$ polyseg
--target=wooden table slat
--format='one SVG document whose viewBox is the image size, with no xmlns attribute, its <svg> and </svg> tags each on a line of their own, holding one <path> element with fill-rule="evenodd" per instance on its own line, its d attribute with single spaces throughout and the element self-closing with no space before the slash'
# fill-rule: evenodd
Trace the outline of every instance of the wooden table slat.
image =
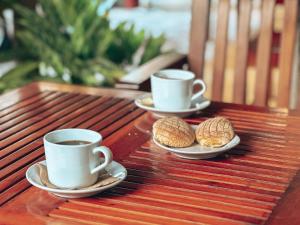
<svg viewBox="0 0 300 225">
<path fill-rule="evenodd" d="M 35 97 L 34 96 L 42 94 L 43 96 L 43 92 L 47 92 L 52 90 L 49 90 L 41 91 L 37 84 L 31 84 L 29 85 L 28 85 L 1 95 L 0 102 L 0 110 L 4 110 L 12 106 L 21 102 L 27 102 L 25 101 L 29 98 Z M 20 103 L 23 104 L 25 103 Z"/>
<path fill-rule="evenodd" d="M 239 171 L 234 170 L 225 168 L 217 168 L 217 167 L 201 165 L 202 166 L 188 164 L 178 163 L 170 160 L 170 162 L 166 161 L 167 160 L 162 160 L 157 157 L 149 158 L 146 159 L 139 156 L 133 156 L 133 154 L 131 154 L 130 160 L 134 161 L 134 163 L 137 163 L 143 165 L 149 165 L 147 164 L 153 165 L 154 162 L 158 162 L 162 164 L 162 169 L 165 165 L 167 168 L 172 166 L 176 168 L 180 168 L 180 169 L 189 171 L 190 170 L 194 171 L 192 170 L 198 171 L 201 166 L 201 171 L 205 173 L 214 173 L 219 175 L 239 177 L 243 179 L 245 178 L 248 179 L 253 179 L 257 181 L 268 182 L 272 182 L 276 184 L 281 184 L 279 183 L 286 184 L 289 180 L 289 178 L 285 177 L 281 177 L 269 175 L 254 173 L 253 171 L 252 173 Z"/>
<path fill-rule="evenodd" d="M 179 158 L 174 158 L 167 154 L 163 156 L 161 156 L 152 151 L 148 151 L 148 149 L 142 148 L 144 149 L 139 149 L 135 152 L 130 155 L 129 158 L 146 159 L 159 160 L 163 160 L 167 163 L 174 164 L 181 164 L 177 166 L 197 166 L 202 168 L 200 169 L 205 169 L 205 167 L 211 167 L 216 169 L 220 168 L 220 170 L 225 171 L 232 171 L 241 174 L 245 173 L 250 174 L 257 174 L 261 176 L 267 177 L 286 178 L 291 176 L 289 172 L 262 168 L 254 167 L 250 167 L 246 165 L 242 165 L 234 164 L 228 160 L 224 160 L 222 164 L 217 161 L 207 160 L 208 161 L 203 160 L 199 161 L 187 161 L 183 159 Z M 222 160 L 222 158 L 219 159 Z"/>
<path fill-rule="evenodd" d="M 34 122 L 39 122 L 33 118 L 38 117 L 41 121 L 43 118 L 47 118 L 47 116 L 51 115 L 51 112 L 53 112 L 53 108 L 58 108 L 60 104 L 66 103 L 65 102 L 65 101 L 76 96 L 75 94 L 71 95 L 50 95 L 56 99 L 42 99 L 45 100 L 44 104 L 36 106 L 36 109 L 32 110 L 27 113 L 25 112 L 19 113 L 15 115 L 11 114 L 9 114 L 10 118 L 8 118 L 8 121 L 2 121 L 5 123 L 1 125 L 1 134 L 2 136 L 5 130 L 6 133 L 8 129 L 12 130 L 16 130 L 17 128 L 15 127 L 20 127 L 24 129 L 24 128 L 29 126 Z"/>
<path fill-rule="evenodd" d="M 89 103 L 94 99 L 91 98 L 87 98 L 79 102 L 75 102 L 82 99 L 76 99 L 71 103 L 75 103 L 61 109 L 61 111 L 55 113 L 51 116 L 47 117 L 47 119 L 38 122 L 33 124 L 29 129 L 22 130 L 22 131 L 14 134 L 4 140 L 0 144 L 0 149 L 4 149 L 0 153 L 0 157 L 4 157 L 2 153 L 12 152 L 14 148 L 15 149 L 19 148 L 41 136 L 41 134 L 44 134 L 56 128 L 65 121 L 71 120 L 74 116 L 70 113 Z M 39 133 L 33 133 L 38 130 L 39 130 Z"/>
<path fill-rule="evenodd" d="M 55 94 L 55 93 L 56 92 L 44 91 L 46 92 L 41 92 L 29 98 L 12 105 L 4 109 L 1 109 L 0 112 L 0 118 L 3 118 L 1 117 L 6 116 L 11 113 L 15 113 L 19 111 L 19 112 L 25 109 L 23 108 L 26 107 L 27 107 L 33 104 L 34 103 L 38 102 L 45 97 L 49 96 L 50 95 Z M 56 94 L 60 94 L 61 93 L 56 93 Z"/>
<path fill-rule="evenodd" d="M 299 185 L 294 179 L 299 177 L 300 159 L 300 127 L 298 126 L 300 119 L 295 113 L 282 109 L 271 109 L 233 104 L 215 103 L 198 115 L 186 119 L 188 123 L 196 124 L 208 118 L 216 116 L 225 116 L 231 120 L 237 133 L 241 138 L 241 144 L 226 154 L 211 160 L 188 160 L 179 158 L 156 146 L 151 140 L 151 128 L 155 118 L 135 106 L 132 99 L 142 93 L 134 92 L 88 88 L 60 84 L 42 83 L 35 83 L 0 97 L 0 215 L 6 214 L 11 218 L 12 212 L 18 208 L 18 218 L 25 218 L 12 223 L 8 223 L 8 219 L 0 218 L 0 223 L 21 225 L 26 221 L 41 225 L 48 224 L 54 221 L 63 225 L 76 224 L 202 224 L 220 225 L 271 224 L 278 225 L 275 213 L 287 216 L 281 205 L 291 205 L 290 197 L 284 202 L 286 192 L 297 195 L 291 188 L 290 184 Z M 25 171 L 36 162 L 44 159 L 43 135 L 52 130 L 71 127 L 90 129 L 100 132 L 104 138 L 103 144 L 109 146 L 113 151 L 115 160 L 119 161 L 127 168 L 128 176 L 125 181 L 116 187 L 94 197 L 65 201 L 30 186 L 25 177 Z M 30 209 L 32 204 L 41 209 L 38 216 Z M 297 225 L 293 221 L 289 221 L 289 225 Z M 5 103 L 9 98 L 13 98 L 10 103 Z M 36 203 L 28 196 L 34 196 Z"/>
<path fill-rule="evenodd" d="M 4 190 L 17 183 L 17 182 L 25 177 L 24 175 L 29 167 L 35 163 L 36 163 L 44 159 L 44 156 L 42 156 L 28 164 L 25 167 L 21 168 L 16 172 L 5 178 L 6 179 L 1 180 L 0 185 L 0 193 L 4 192 Z"/>
</svg>

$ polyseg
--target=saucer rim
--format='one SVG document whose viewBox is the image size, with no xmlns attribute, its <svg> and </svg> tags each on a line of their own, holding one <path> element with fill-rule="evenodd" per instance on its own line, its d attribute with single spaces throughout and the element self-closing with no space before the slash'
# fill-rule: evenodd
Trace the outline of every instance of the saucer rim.
<svg viewBox="0 0 300 225">
<path fill-rule="evenodd" d="M 199 107 L 195 106 L 188 109 L 178 110 L 162 110 L 154 107 L 143 105 L 143 104 L 138 101 L 140 101 L 145 98 L 147 97 L 151 97 L 152 95 L 149 93 L 145 94 L 144 94 L 136 98 L 134 102 L 135 102 L 136 106 L 145 110 L 158 113 L 168 113 L 172 114 L 177 113 L 189 113 L 194 112 L 205 109 L 206 108 L 211 104 L 211 101 L 208 99 L 204 97 L 203 96 L 203 100 L 198 104 L 202 104 L 207 103 L 207 106 L 201 106 Z"/>
<path fill-rule="evenodd" d="M 117 185 L 126 179 L 127 175 L 127 171 L 125 167 L 121 164 L 115 161 L 110 162 L 113 163 L 122 168 L 123 169 L 123 173 L 121 177 L 120 175 L 120 180 L 115 182 L 111 184 L 100 187 L 89 189 L 82 190 L 62 189 L 58 189 L 52 188 L 42 185 L 39 184 L 32 179 L 29 175 L 29 171 L 33 169 L 35 167 L 40 163 L 46 165 L 46 160 L 42 160 L 42 161 L 37 162 L 30 166 L 26 171 L 26 178 L 29 183 L 36 187 L 46 191 L 50 192 L 54 194 L 56 193 L 65 194 L 84 194 L 98 192 L 108 189 Z"/>
<path fill-rule="evenodd" d="M 160 143 L 153 137 L 152 139 L 155 144 L 160 147 L 168 151 L 176 154 L 195 155 L 203 155 L 212 154 L 216 154 L 220 153 L 225 152 L 237 146 L 240 142 L 240 137 L 236 134 L 231 141 L 224 146 L 216 148 L 212 148 L 211 146 L 212 151 L 207 152 L 187 152 L 183 149 L 187 149 L 185 148 L 174 148 L 166 146 Z M 235 142 L 232 146 L 228 146 L 233 143 L 231 142 Z M 200 146 L 200 144 L 196 144 L 196 146 Z M 208 146 L 207 148 L 209 148 Z M 227 146 L 229 147 L 226 147 Z"/>
</svg>

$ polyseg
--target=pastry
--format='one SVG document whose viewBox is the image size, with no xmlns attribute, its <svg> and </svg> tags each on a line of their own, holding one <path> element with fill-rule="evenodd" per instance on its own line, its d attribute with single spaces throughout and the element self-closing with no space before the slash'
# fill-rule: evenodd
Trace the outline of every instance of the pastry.
<svg viewBox="0 0 300 225">
<path fill-rule="evenodd" d="M 152 107 L 153 105 L 153 99 L 150 97 L 145 97 L 147 98 L 143 98 L 141 101 L 141 102 L 143 105 Z"/>
<path fill-rule="evenodd" d="M 230 121 L 227 119 L 223 117 L 218 117 L 210 119 L 209 119 L 199 124 L 196 130 L 196 138 L 199 144 L 203 146 L 210 147 L 220 147 L 225 145 L 231 141 L 235 135 L 233 127 Z"/>
<path fill-rule="evenodd" d="M 155 140 L 164 145 L 172 147 L 186 147 L 190 146 L 194 143 L 195 139 L 195 135 L 194 131 L 190 125 L 183 120 L 177 117 L 168 117 L 157 120 L 154 124 L 153 127 L 153 135 Z"/>
</svg>

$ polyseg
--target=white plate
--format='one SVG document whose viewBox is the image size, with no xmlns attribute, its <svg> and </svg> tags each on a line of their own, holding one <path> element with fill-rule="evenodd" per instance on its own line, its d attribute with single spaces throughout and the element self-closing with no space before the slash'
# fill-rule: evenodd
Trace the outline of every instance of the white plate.
<svg viewBox="0 0 300 225">
<path fill-rule="evenodd" d="M 120 178 L 120 180 L 108 185 L 91 189 L 87 190 L 64 190 L 60 189 L 50 188 L 42 184 L 39 174 L 39 169 L 37 164 L 40 163 L 44 165 L 46 165 L 46 161 L 45 160 L 35 164 L 28 168 L 26 172 L 26 177 L 29 182 L 34 186 L 49 192 L 55 195 L 66 198 L 79 198 L 91 196 L 99 193 L 105 190 L 113 187 L 117 185 L 125 179 L 127 175 L 127 172 L 125 168 L 120 164 L 114 161 L 108 166 L 104 169 L 114 177 L 116 177 Z"/>
<path fill-rule="evenodd" d="M 212 158 L 233 148 L 239 144 L 240 143 L 240 139 L 238 135 L 235 135 L 233 139 L 227 144 L 224 146 L 218 148 L 206 147 L 202 146 L 199 144 L 195 142 L 192 146 L 183 148 L 175 148 L 166 146 L 162 144 L 161 144 L 153 138 L 154 143 L 160 147 L 164 149 L 173 153 L 182 158 L 191 159 L 205 159 Z M 195 130 L 195 126 L 191 126 L 194 128 Z"/>
<path fill-rule="evenodd" d="M 175 111 L 169 110 L 162 110 L 155 108 L 152 102 L 152 98 L 151 94 L 146 94 L 139 97 L 135 100 L 135 104 L 139 107 L 143 109 L 151 112 L 156 116 L 158 117 L 175 116 L 183 118 L 191 115 L 196 112 L 206 108 L 210 105 L 211 102 L 205 98 L 203 98 L 198 102 L 194 103 L 191 107 L 191 108 L 183 110 L 173 110 Z M 148 101 L 148 103 L 147 104 L 144 102 Z"/>
</svg>

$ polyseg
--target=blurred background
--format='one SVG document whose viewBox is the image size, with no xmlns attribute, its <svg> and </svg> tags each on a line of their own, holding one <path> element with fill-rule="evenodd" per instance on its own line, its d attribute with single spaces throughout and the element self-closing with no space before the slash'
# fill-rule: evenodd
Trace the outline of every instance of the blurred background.
<svg viewBox="0 0 300 225">
<path fill-rule="evenodd" d="M 165 36 L 156 32 L 154 36 L 150 31 L 123 18 L 127 17 L 126 13 L 117 9 L 126 7 L 130 3 L 107 0 L 98 1 L 74 0 L 59 1 L 55 0 L 24 0 L 20 1 L 6 0 L 1 0 L 0 5 L 0 92 L 37 80 L 45 80 L 93 86 L 112 86 L 117 79 L 131 70 L 161 53 L 165 40 Z"/>
<path fill-rule="evenodd" d="M 112 86 L 121 77 L 159 55 L 169 52 L 188 53 L 192 0 L 125 0 L 121 1 L 113 0 L 63 0 L 24 0 L 20 1 L 8 0 L 0 0 L 0 93 L 35 80 L 46 80 L 94 86 Z M 225 84 L 224 101 L 230 102 L 234 96 L 232 90 L 236 49 L 238 14 L 238 0 L 230 0 L 230 6 L 228 35 L 227 56 L 225 72 Z M 254 65 L 257 41 L 261 23 L 261 16 L 262 0 L 252 0 L 250 26 L 249 65 L 247 72 L 247 103 L 253 102 L 256 70 Z M 272 38 L 271 75 L 270 106 L 276 106 L 272 98 L 276 99 L 278 82 L 278 57 L 280 34 L 283 24 L 284 8 L 282 4 L 285 0 L 277 0 L 274 15 L 274 24 Z M 205 61 L 203 77 L 208 86 L 212 85 L 212 73 L 217 22 L 217 10 L 218 0 L 212 0 L 210 5 L 209 32 L 205 50 Z M 211 96 L 211 88 L 208 88 L 207 98 Z M 296 84 L 298 77 L 294 77 Z"/>
</svg>

